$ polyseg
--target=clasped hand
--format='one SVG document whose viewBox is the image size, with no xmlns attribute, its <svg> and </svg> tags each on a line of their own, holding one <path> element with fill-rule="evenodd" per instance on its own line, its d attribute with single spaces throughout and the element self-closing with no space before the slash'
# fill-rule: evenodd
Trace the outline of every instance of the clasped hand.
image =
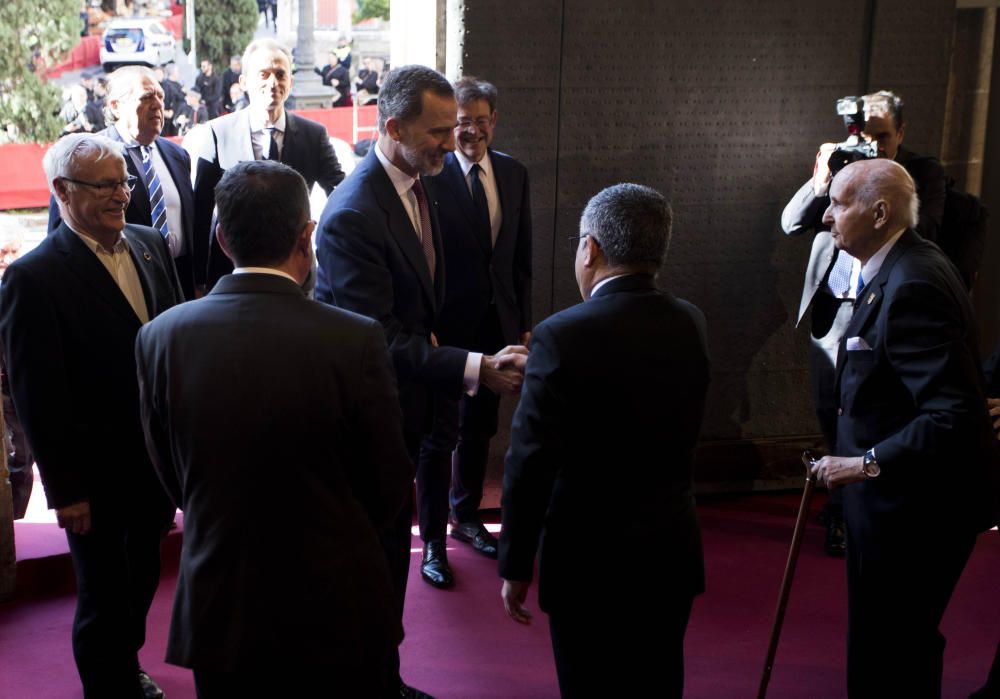
<svg viewBox="0 0 1000 699">
<path fill-rule="evenodd" d="M 528 349 L 522 345 L 511 345 L 505 347 L 496 354 L 483 356 L 480 368 L 480 382 L 491 390 L 500 395 L 513 395 L 519 393 L 523 382 L 524 369 L 527 363 Z"/>
</svg>

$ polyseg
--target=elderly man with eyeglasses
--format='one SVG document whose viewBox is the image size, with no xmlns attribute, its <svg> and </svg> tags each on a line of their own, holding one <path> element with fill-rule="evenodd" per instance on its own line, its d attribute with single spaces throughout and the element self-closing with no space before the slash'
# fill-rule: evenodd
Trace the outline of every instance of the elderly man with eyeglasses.
<svg viewBox="0 0 1000 699">
<path fill-rule="evenodd" d="M 139 666 L 137 652 L 144 642 L 146 616 L 159 580 L 159 543 L 174 511 L 155 474 L 145 447 L 139 413 L 139 392 L 133 346 L 140 326 L 182 299 L 179 283 L 165 239 L 153 228 L 125 223 L 125 214 L 136 179 L 128 174 L 121 144 L 99 135 L 76 134 L 63 137 L 46 154 L 43 165 L 49 186 L 59 206 L 62 223 L 44 241 L 6 270 L 0 288 L 0 330 L 15 407 L 40 471 L 49 507 L 55 509 L 59 525 L 66 529 L 77 580 L 77 607 L 73 627 L 73 651 L 86 698 L 163 697 L 162 691 Z"/>
</svg>

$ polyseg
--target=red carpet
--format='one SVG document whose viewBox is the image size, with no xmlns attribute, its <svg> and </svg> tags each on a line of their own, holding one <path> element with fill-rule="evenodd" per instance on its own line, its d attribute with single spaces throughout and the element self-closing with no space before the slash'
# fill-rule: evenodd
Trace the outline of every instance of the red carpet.
<svg viewBox="0 0 1000 699">
<path fill-rule="evenodd" d="M 755 695 L 798 501 L 797 493 L 705 498 L 700 506 L 707 558 L 708 592 L 696 601 L 687 639 L 687 698 L 741 699 Z M 533 597 L 529 602 L 536 615 L 533 625 L 525 628 L 508 620 L 502 609 L 494 563 L 456 542 L 448 551 L 458 582 L 452 591 L 435 591 L 418 578 L 419 542 L 415 539 L 406 623 L 408 636 L 401 650 L 405 680 L 443 699 L 529 699 L 558 696 L 545 618 Z M 845 608 L 844 563 L 821 554 L 823 531 L 812 523 L 807 530 L 768 696 L 777 699 L 834 699 L 846 696 L 843 686 Z M 82 697 L 72 660 L 69 637 L 74 601 L 69 593 L 32 596 L 21 583 L 44 589 L 73 576 L 67 555 L 59 555 L 22 564 L 18 599 L 0 607 L 0 699 L 78 699 Z M 946 658 L 944 697 L 963 699 L 983 682 L 1000 632 L 1000 606 L 995 604 L 1000 563 L 1000 537 L 994 532 L 982 535 L 947 614 L 943 629 L 949 641 Z M 163 686 L 169 699 L 193 699 L 191 672 L 162 662 L 175 577 L 178 535 L 167 540 L 164 578 L 150 615 L 143 664 Z M 56 553 L 54 541 L 65 551 L 64 540 L 47 525 L 17 523 L 19 553 Z M 614 600 L 596 600 L 597 613 L 614 613 Z M 600 579 L 580 581 L 599 590 Z"/>
</svg>

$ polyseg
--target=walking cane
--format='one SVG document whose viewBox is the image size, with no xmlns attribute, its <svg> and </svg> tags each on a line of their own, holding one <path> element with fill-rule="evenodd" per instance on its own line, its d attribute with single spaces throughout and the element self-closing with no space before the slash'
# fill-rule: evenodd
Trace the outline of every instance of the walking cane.
<svg viewBox="0 0 1000 699">
<path fill-rule="evenodd" d="M 802 535 L 816 479 L 811 470 L 815 462 L 810 453 L 806 450 L 802 456 L 802 461 L 806 469 L 806 481 L 794 530 L 791 544 L 783 578 L 768 648 L 767 655 L 756 699 L 764 699 L 772 670 L 792 582 L 798 558 Z"/>
</svg>

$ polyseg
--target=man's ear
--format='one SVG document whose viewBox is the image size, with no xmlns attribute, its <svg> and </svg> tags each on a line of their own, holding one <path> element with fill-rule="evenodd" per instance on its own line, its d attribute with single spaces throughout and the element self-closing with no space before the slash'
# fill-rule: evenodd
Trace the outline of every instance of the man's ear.
<svg viewBox="0 0 1000 699">
<path fill-rule="evenodd" d="M 401 121 L 395 118 L 390 118 L 386 121 L 385 132 L 394 141 L 398 142 L 402 140 L 401 128 Z"/>
<path fill-rule="evenodd" d="M 602 253 L 599 245 L 594 237 L 589 235 L 584 238 L 585 247 L 584 252 L 583 263 L 585 267 L 591 267 L 597 262 L 598 256 Z"/>
<path fill-rule="evenodd" d="M 57 200 L 64 203 L 68 202 L 68 191 L 66 182 L 61 178 L 57 177 L 53 181 L 54 194 Z"/>
<path fill-rule="evenodd" d="M 231 254 L 226 243 L 221 226 L 216 224 L 215 236 L 223 252 L 235 265 L 236 263 Z"/>
<path fill-rule="evenodd" d="M 875 204 L 872 209 L 874 220 L 874 225 L 876 229 L 885 228 L 889 223 L 892 212 L 892 207 L 890 201 L 883 199 L 879 199 Z"/>
<path fill-rule="evenodd" d="M 311 255 L 313 247 L 313 233 L 316 227 L 316 222 L 310 219 L 303 228 L 297 241 L 296 245 L 298 250 L 307 256 Z"/>
</svg>

